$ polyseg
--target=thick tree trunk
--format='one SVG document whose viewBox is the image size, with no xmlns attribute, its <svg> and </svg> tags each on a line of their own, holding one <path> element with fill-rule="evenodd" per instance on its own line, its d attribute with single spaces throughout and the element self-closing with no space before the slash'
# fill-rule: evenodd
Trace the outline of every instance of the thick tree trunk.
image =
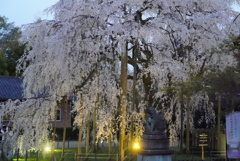
<svg viewBox="0 0 240 161">
<path fill-rule="evenodd" d="M 120 113 L 120 135 L 119 141 L 120 149 L 119 147 L 120 153 L 120 161 L 124 161 L 125 154 L 125 133 L 126 119 L 126 115 L 127 97 L 127 62 L 127 43 L 121 48 L 123 49 L 122 53 L 121 64 L 121 71 L 120 86 L 122 91 L 121 92 L 121 96 Z"/>
<path fill-rule="evenodd" d="M 134 72 L 133 77 L 132 95 L 132 98 L 131 111 L 135 111 L 137 109 L 135 109 L 136 93 L 136 88 L 137 72 L 137 66 L 136 68 L 137 64 L 136 61 L 137 61 L 136 59 L 139 52 L 138 40 L 136 40 L 135 43 L 133 54 L 133 68 Z M 134 127 L 133 128 L 134 121 L 133 116 L 132 114 L 131 121 L 131 127 L 130 142 L 131 151 L 133 147 L 133 141 L 134 137 L 133 139 Z"/>
<path fill-rule="evenodd" d="M 150 73 L 146 73 L 148 74 L 143 75 L 142 79 L 143 79 L 145 94 L 145 99 L 144 97 L 146 104 L 147 102 L 147 107 L 151 107 L 153 104 L 153 94 L 151 90 L 151 85 L 152 83 Z"/>
</svg>

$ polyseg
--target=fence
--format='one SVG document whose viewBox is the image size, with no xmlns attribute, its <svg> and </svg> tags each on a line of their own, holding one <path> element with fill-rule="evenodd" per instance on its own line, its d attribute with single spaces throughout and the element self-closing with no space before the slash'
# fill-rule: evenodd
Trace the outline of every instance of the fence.
<svg viewBox="0 0 240 161">
<path fill-rule="evenodd" d="M 204 161 L 236 161 L 240 161 L 240 159 L 230 159 L 226 158 L 226 151 L 205 151 Z M 179 154 L 179 152 L 177 153 L 176 151 L 172 156 L 172 161 L 203 161 L 201 158 L 201 151 L 191 151 L 191 154 L 187 155 L 183 154 Z"/>
<path fill-rule="evenodd" d="M 67 138 L 65 144 L 65 148 L 68 149 L 74 148 L 78 148 L 78 140 L 77 140 L 73 138 Z M 62 140 L 63 139 L 59 138 L 55 140 L 55 148 L 58 149 L 62 148 Z M 101 142 L 103 143 L 98 143 L 98 146 L 101 147 L 108 147 L 108 143 L 106 142 Z M 86 142 L 84 139 L 81 144 L 82 144 L 82 147 L 85 147 Z M 116 147 L 118 146 L 118 143 L 117 142 L 113 142 L 113 146 Z"/>
<path fill-rule="evenodd" d="M 81 161 L 118 161 L 118 154 L 106 154 L 102 153 L 102 154 L 97 153 L 85 154 L 87 153 L 82 153 L 81 157 L 80 155 Z M 15 157 L 14 156 L 14 161 L 23 161 L 21 160 L 28 161 L 40 161 L 44 160 L 49 161 L 51 157 L 51 156 L 50 152 L 49 154 L 38 153 L 40 152 L 32 153 L 26 152 L 25 156 L 20 157 L 17 153 Z M 55 161 L 56 160 L 59 161 L 59 160 L 70 161 L 77 161 L 78 159 L 77 153 L 74 151 L 70 152 L 66 152 L 64 156 L 62 157 L 60 153 L 58 153 L 53 156 Z M 0 160 L 2 161 L 1 158 Z"/>
<path fill-rule="evenodd" d="M 80 155 L 81 161 L 86 161 L 84 160 L 93 161 L 118 161 L 118 144 L 115 143 L 113 148 L 115 149 L 113 153 L 112 154 L 108 154 L 108 144 L 104 143 L 98 145 L 101 150 L 99 152 L 93 153 L 91 152 L 87 154 L 83 153 Z M 17 152 L 14 158 L 14 161 L 24 161 L 49 161 L 52 154 L 48 153 L 44 153 L 43 151 L 39 152 L 29 152 L 27 150 L 25 156 L 20 157 L 18 153 Z M 70 138 L 66 139 L 64 161 L 77 161 L 77 141 Z M 192 151 L 191 155 L 187 156 L 185 154 L 181 154 L 176 152 L 172 155 L 172 161 L 202 161 L 201 158 L 201 151 Z M 205 152 L 206 157 L 204 161 L 235 161 L 237 160 L 223 159 L 226 156 L 225 151 L 209 151 Z M 56 150 L 54 155 L 57 161 L 61 160 L 61 153 L 62 143 L 60 140 L 56 140 L 55 145 Z M 136 154 L 132 154 L 130 160 L 128 157 L 127 160 L 130 161 L 136 161 L 137 156 Z M 84 146 L 85 142 L 82 142 L 82 152 L 85 152 Z M 0 159 L 0 161 L 5 161 L 2 159 Z"/>
<path fill-rule="evenodd" d="M 102 152 L 95 152 L 97 153 L 90 152 L 89 154 L 83 153 L 80 155 L 81 161 L 119 161 L 119 158 L 117 152 L 117 148 L 113 154 L 109 154 Z M 34 153 L 26 152 L 25 156 L 20 157 L 19 155 L 16 155 L 14 159 L 14 161 L 23 161 L 21 160 L 28 161 L 49 161 L 51 157 L 51 153 L 44 154 L 43 152 L 36 152 Z M 61 149 L 59 149 L 55 151 L 55 153 L 54 158 L 58 161 L 62 160 L 63 161 L 77 161 L 77 151 L 76 149 L 72 150 L 67 150 L 63 158 L 61 156 Z M 187 156 L 185 154 L 181 154 L 175 153 L 172 156 L 172 161 L 202 161 L 201 156 L 199 156 L 196 152 L 195 155 Z M 229 159 L 219 158 L 212 156 L 208 156 L 203 160 L 206 161 L 238 161 L 235 159 Z M 136 161 L 137 159 L 137 154 L 132 154 L 130 158 L 129 157 L 125 160 L 128 161 Z"/>
</svg>

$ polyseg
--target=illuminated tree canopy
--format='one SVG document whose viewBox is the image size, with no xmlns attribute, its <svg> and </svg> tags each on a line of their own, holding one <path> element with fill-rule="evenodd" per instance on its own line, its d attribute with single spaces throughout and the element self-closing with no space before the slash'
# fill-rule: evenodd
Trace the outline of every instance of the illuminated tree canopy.
<svg viewBox="0 0 240 161">
<path fill-rule="evenodd" d="M 130 112 L 135 113 L 140 120 L 143 116 L 143 110 L 149 103 L 150 98 L 142 99 L 154 91 L 151 99 L 155 101 L 160 99 L 169 101 L 158 109 L 163 111 L 166 118 L 170 124 L 170 140 L 174 143 L 179 127 L 178 123 L 174 125 L 171 121 L 174 106 L 180 106 L 176 95 L 168 99 L 160 89 L 165 87 L 176 81 L 189 81 L 189 75 L 196 75 L 204 71 L 208 67 L 235 65 L 235 62 L 231 54 L 217 54 L 220 44 L 231 34 L 237 33 L 239 28 L 232 21 L 232 17 L 238 14 L 231 10 L 230 3 L 224 0 L 178 0 L 174 1 L 160 0 L 121 0 L 117 1 L 107 0 L 61 0 L 47 10 L 53 12 L 56 20 L 49 21 L 45 20 L 24 26 L 21 41 L 27 44 L 25 52 L 18 64 L 18 70 L 23 72 L 24 101 L 9 101 L 1 106 L 0 116 L 9 113 L 13 113 L 12 118 L 14 135 L 10 138 L 11 142 L 10 146 L 23 150 L 40 147 L 40 142 L 47 137 L 48 129 L 48 120 L 53 117 L 57 102 L 61 101 L 64 96 L 77 95 L 72 111 L 77 113 L 74 124 L 78 125 L 82 119 L 84 126 L 88 112 L 92 112 L 97 102 L 99 105 L 97 131 L 98 140 L 102 137 L 108 137 L 109 133 L 115 133 L 108 127 L 111 119 L 117 120 L 122 116 L 118 116 L 119 97 L 121 92 L 119 85 L 120 79 L 120 58 L 126 46 L 129 58 L 129 72 L 131 77 L 132 70 L 131 63 L 134 51 L 139 50 L 136 61 L 138 72 L 137 76 L 138 102 L 138 112 L 128 110 L 128 117 Z M 208 102 L 208 97 L 204 97 L 198 93 L 193 98 L 192 109 L 199 107 L 197 101 L 203 100 Z M 128 88 L 128 106 L 131 101 L 131 88 Z M 144 81 L 145 77 L 151 81 L 147 87 Z M 211 107 L 211 103 L 204 103 L 204 108 Z M 176 119 L 180 120 L 179 116 L 176 111 Z M 214 113 L 209 119 L 215 118 Z M 130 87 L 132 84 L 130 78 L 129 80 Z M 142 129 L 140 124 L 138 130 Z"/>
</svg>

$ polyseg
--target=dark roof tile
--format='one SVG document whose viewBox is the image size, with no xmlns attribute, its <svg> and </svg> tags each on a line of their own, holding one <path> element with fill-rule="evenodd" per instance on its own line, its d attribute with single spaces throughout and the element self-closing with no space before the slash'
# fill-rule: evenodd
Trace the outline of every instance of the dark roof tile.
<svg viewBox="0 0 240 161">
<path fill-rule="evenodd" d="M 23 80 L 21 78 L 12 76 L 0 76 L 0 100 L 17 99 L 22 99 L 23 97 L 23 90 L 22 86 Z"/>
</svg>

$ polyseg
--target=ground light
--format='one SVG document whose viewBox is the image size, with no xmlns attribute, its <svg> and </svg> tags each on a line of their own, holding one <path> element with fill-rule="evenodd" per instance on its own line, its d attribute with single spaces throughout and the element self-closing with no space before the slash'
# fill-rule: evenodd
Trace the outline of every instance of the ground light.
<svg viewBox="0 0 240 161">
<path fill-rule="evenodd" d="M 139 150 L 140 148 L 140 146 L 139 141 L 138 143 L 137 141 L 133 143 L 133 150 Z"/>
<path fill-rule="evenodd" d="M 44 150 L 46 152 L 50 152 L 51 150 L 50 146 L 47 145 Z"/>
</svg>

